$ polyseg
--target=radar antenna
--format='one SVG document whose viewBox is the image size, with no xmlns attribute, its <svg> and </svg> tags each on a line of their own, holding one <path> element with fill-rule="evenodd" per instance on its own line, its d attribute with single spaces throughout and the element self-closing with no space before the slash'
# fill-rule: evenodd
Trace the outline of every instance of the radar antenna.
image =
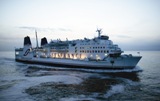
<svg viewBox="0 0 160 101">
<path fill-rule="evenodd" d="M 98 36 L 99 38 L 102 32 L 102 29 L 99 29 L 97 28 L 96 32 L 98 32 Z"/>
</svg>

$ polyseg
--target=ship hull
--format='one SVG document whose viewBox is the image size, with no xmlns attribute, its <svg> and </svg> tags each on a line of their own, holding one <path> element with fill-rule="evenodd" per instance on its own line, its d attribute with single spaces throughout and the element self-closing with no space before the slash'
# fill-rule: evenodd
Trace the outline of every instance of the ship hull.
<svg viewBox="0 0 160 101">
<path fill-rule="evenodd" d="M 127 57 L 111 58 L 107 59 L 104 61 L 91 61 L 79 60 L 65 59 L 61 59 L 45 58 L 33 58 L 29 59 L 21 58 L 16 58 L 15 60 L 18 62 L 20 62 L 32 64 L 38 64 L 52 66 L 63 67 L 72 68 L 76 68 L 93 69 L 111 69 L 115 70 L 126 69 L 133 69 L 137 64 L 141 58 L 142 57 L 138 56 L 136 57 Z"/>
</svg>

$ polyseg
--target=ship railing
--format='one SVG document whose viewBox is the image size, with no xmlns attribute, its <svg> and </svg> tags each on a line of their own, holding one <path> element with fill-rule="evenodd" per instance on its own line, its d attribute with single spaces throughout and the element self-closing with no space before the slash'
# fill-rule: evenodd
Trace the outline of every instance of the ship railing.
<svg viewBox="0 0 160 101">
<path fill-rule="evenodd" d="M 65 49 L 63 50 L 52 50 L 54 49 L 50 50 L 50 52 L 67 52 L 69 51 Z"/>
<path fill-rule="evenodd" d="M 114 53 L 122 53 L 124 51 L 118 50 L 112 50 L 109 52 Z"/>
</svg>

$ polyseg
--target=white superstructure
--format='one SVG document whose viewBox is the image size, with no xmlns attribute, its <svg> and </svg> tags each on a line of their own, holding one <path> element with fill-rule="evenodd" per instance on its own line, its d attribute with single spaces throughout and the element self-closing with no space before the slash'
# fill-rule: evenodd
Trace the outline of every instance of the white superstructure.
<svg viewBox="0 0 160 101">
<path fill-rule="evenodd" d="M 63 41 L 60 40 L 52 41 L 48 43 L 46 38 L 42 38 L 41 43 L 41 47 L 38 47 L 38 42 L 36 48 L 32 48 L 32 47 L 29 36 L 25 37 L 24 42 L 24 47 L 19 49 L 15 49 L 15 54 L 17 62 L 18 61 L 33 63 L 47 64 L 52 65 L 62 65 L 70 67 L 72 67 L 97 68 L 95 69 L 101 68 L 108 69 L 106 68 L 112 69 L 119 68 L 117 69 L 131 68 L 135 67 L 140 59 L 141 59 L 141 56 L 123 55 L 120 54 L 123 52 L 120 48 L 111 41 L 108 36 L 102 35 L 101 34 L 101 29 L 97 29 L 98 35 L 99 36 L 92 39 L 86 39 L 88 38 L 74 40 L 70 41 L 69 40 Z M 36 35 L 37 37 L 37 32 Z"/>
</svg>

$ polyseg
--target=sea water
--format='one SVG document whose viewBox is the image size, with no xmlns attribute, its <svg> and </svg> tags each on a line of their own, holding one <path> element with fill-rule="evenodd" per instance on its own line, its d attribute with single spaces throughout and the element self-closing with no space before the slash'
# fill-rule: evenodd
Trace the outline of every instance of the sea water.
<svg viewBox="0 0 160 101">
<path fill-rule="evenodd" d="M 135 51 L 127 51 L 126 54 L 140 55 L 143 57 L 138 64 L 134 69 L 130 70 L 104 70 L 82 69 L 72 69 L 60 67 L 55 67 L 39 65 L 27 64 L 16 62 L 14 59 L 14 52 L 0 52 L 0 101 L 78 101 L 120 101 L 160 101 L 160 51 L 140 51 L 140 54 Z"/>
</svg>

